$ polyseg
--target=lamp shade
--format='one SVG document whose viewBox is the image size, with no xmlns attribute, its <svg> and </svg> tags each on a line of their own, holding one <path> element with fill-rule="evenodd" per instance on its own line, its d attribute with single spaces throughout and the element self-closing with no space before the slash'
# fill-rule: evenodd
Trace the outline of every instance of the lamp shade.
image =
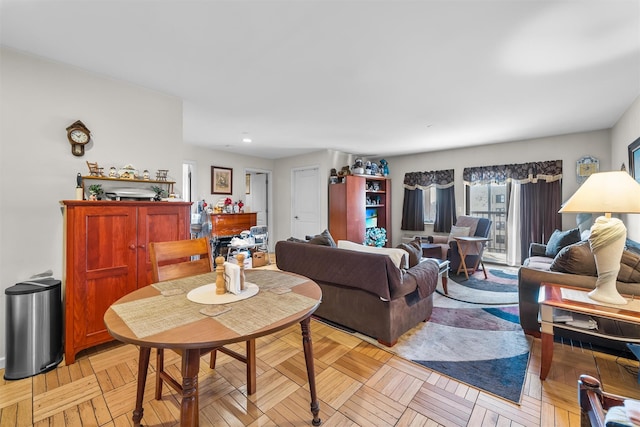
<svg viewBox="0 0 640 427">
<path fill-rule="evenodd" d="M 633 179 L 626 171 L 612 171 L 592 174 L 578 189 L 568 201 L 564 203 L 559 211 L 561 213 L 581 213 L 585 212 L 596 213 L 640 213 L 640 184 Z"/>
</svg>

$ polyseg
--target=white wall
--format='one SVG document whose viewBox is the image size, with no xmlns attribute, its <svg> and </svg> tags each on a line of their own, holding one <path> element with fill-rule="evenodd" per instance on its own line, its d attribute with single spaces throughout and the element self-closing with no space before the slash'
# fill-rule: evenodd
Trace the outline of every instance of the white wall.
<svg viewBox="0 0 640 427">
<path fill-rule="evenodd" d="M 630 170 L 628 158 L 628 146 L 638 138 L 640 137 L 640 97 L 638 97 L 621 117 L 611 131 L 611 145 L 612 169 L 619 169 L 623 162 L 626 166 L 627 170 Z M 623 219 L 627 228 L 628 237 L 633 240 L 640 241 L 640 214 L 625 215 Z"/>
<path fill-rule="evenodd" d="M 177 181 L 177 188 L 181 189 L 182 137 L 182 103 L 180 99 L 85 72 L 81 70 L 25 55 L 3 48 L 0 53 L 0 305 L 2 314 L 5 309 L 4 289 L 50 268 L 56 278 L 63 279 L 63 226 L 60 200 L 75 198 L 76 173 L 88 174 L 87 161 L 96 162 L 107 168 L 130 163 L 141 170 L 149 169 L 154 177 L 156 169 L 168 169 L 170 177 Z M 94 142 L 87 145 L 84 157 L 74 157 L 64 129 L 77 120 L 82 120 L 92 132 Z M 5 314 L 0 316 L 0 366 L 4 366 L 5 350 Z"/>
<path fill-rule="evenodd" d="M 470 167 L 516 163 L 522 163 L 530 161 L 563 160 L 563 200 L 567 199 L 577 190 L 576 163 L 581 156 L 590 155 L 600 160 L 600 171 L 610 170 L 610 132 L 606 130 L 573 134 L 484 146 L 425 153 L 407 156 L 387 157 L 392 181 L 392 201 L 393 246 L 400 244 L 403 234 L 412 235 L 421 233 L 400 230 L 404 189 L 403 184 L 405 172 L 455 169 L 456 206 L 459 215 L 464 213 L 464 186 L 462 178 L 463 168 Z M 563 218 L 563 228 L 575 227 L 575 215 L 565 214 Z"/>
</svg>

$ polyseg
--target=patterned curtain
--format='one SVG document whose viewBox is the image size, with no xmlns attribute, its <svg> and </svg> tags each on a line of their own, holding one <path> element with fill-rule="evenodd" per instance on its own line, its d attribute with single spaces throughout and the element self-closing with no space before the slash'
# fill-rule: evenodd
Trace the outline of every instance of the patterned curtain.
<svg viewBox="0 0 640 427">
<path fill-rule="evenodd" d="M 444 170 L 424 172 L 410 172 L 405 174 L 404 183 L 405 188 L 412 190 L 418 188 L 426 189 L 433 185 L 434 185 L 438 188 L 446 188 L 454 186 L 454 169 L 449 170 Z"/>
<path fill-rule="evenodd" d="M 464 168 L 463 173 L 463 179 L 464 183 L 469 185 L 495 183 L 503 183 L 513 181 L 523 184 L 530 183 L 535 183 L 539 180 L 550 182 L 556 181 L 562 179 L 562 160 L 556 160 L 552 161 L 546 161 L 517 164 L 498 165 Z"/>
</svg>

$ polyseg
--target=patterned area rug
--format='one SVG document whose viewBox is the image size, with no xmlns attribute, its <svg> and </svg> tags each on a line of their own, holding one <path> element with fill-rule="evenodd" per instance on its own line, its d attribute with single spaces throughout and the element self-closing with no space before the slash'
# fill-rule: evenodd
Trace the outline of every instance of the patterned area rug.
<svg viewBox="0 0 640 427">
<path fill-rule="evenodd" d="M 485 279 L 482 271 L 477 271 L 467 279 L 464 274 L 457 275 L 455 272 L 450 272 L 448 286 L 448 293 L 444 296 L 458 301 L 476 304 L 495 305 L 518 304 L 517 270 L 487 267 L 487 279 Z M 440 285 L 436 291 L 441 295 L 445 295 Z"/>
<path fill-rule="evenodd" d="M 513 295 L 513 281 L 510 286 L 499 287 L 492 290 L 477 289 L 473 286 L 459 286 L 459 300 L 443 296 L 441 283 L 438 284 L 438 293 L 434 294 L 434 309 L 430 321 L 420 324 L 400 337 L 397 344 L 393 348 L 382 347 L 404 358 L 415 362 L 435 371 L 512 402 L 520 404 L 530 353 L 531 339 L 525 336 L 519 324 L 517 292 Z M 506 304 L 498 305 L 497 301 L 505 296 L 500 294 L 510 294 L 505 300 L 516 301 L 516 304 Z M 484 280 L 483 272 L 477 272 L 469 282 Z M 450 277 L 448 286 L 450 294 L 454 283 Z M 375 340 L 359 335 L 364 339 L 380 346 Z M 494 301 L 489 305 L 479 304 L 481 300 Z M 498 277 L 502 274 L 495 271 L 492 276 Z M 470 303 L 463 300 L 475 301 Z"/>
</svg>

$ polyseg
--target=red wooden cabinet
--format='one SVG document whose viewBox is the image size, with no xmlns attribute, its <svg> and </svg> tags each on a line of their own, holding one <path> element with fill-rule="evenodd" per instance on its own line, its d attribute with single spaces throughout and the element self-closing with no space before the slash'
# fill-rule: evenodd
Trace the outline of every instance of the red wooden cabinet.
<svg viewBox="0 0 640 427">
<path fill-rule="evenodd" d="M 384 177 L 361 175 L 347 175 L 343 183 L 329 184 L 329 230 L 334 240 L 347 240 L 362 244 L 365 238 L 365 232 L 367 228 L 376 227 L 385 228 L 387 235 L 387 246 L 391 246 L 391 180 Z"/>
<path fill-rule="evenodd" d="M 149 242 L 187 239 L 190 235 L 190 203 L 181 202 L 63 201 L 65 211 L 65 362 L 70 365 L 79 351 L 113 339 L 106 330 L 103 319 L 104 314 L 110 305 L 124 295 L 151 283 L 151 267 L 148 248 Z"/>
</svg>

